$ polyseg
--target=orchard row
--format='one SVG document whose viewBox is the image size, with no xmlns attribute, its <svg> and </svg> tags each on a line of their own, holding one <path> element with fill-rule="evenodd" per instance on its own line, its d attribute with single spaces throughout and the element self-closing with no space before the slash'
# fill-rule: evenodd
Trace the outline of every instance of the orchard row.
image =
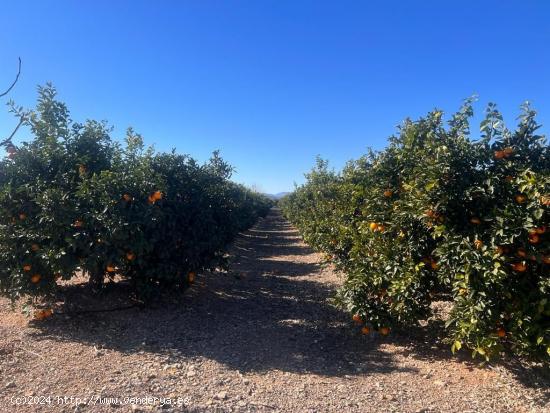
<svg viewBox="0 0 550 413">
<path fill-rule="evenodd" d="M 347 276 L 337 300 L 350 311 L 365 333 L 375 330 L 386 336 L 394 326 L 405 328 L 431 317 L 433 301 L 449 301 L 452 307 L 446 326 L 446 338 L 455 352 L 466 346 L 476 354 L 489 358 L 507 347 L 518 354 L 537 354 L 548 359 L 550 351 L 550 150 L 544 137 L 538 134 L 534 111 L 525 104 L 516 131 L 507 130 L 495 105 L 489 105 L 481 129 L 481 139 L 471 139 L 469 120 L 473 114 L 471 100 L 444 125 L 442 112 L 434 111 L 417 121 L 406 120 L 385 150 L 370 153 L 347 164 L 341 172 L 333 172 L 322 159 L 307 176 L 307 181 L 281 202 L 284 213 L 299 229 L 307 241 Z"/>
<path fill-rule="evenodd" d="M 142 138 L 130 129 L 123 145 L 112 140 L 107 124 L 91 121 L 82 124 L 71 122 L 66 106 L 57 100 L 55 88 L 48 86 L 39 89 L 39 101 L 36 110 L 28 111 L 13 107 L 13 111 L 32 134 L 32 139 L 18 147 L 9 142 L 6 147 L 7 155 L 0 163 L 0 294 L 16 299 L 25 296 L 44 296 L 54 292 L 59 279 L 68 280 L 83 273 L 95 287 L 100 287 L 106 277 L 122 277 L 132 284 L 137 295 L 148 298 L 165 287 L 185 287 L 193 282 L 196 272 L 223 265 L 225 248 L 238 232 L 250 227 L 271 208 L 271 200 L 231 181 L 232 168 L 215 153 L 209 162 L 201 164 L 188 156 L 174 153 L 160 153 L 144 146 Z"/>
</svg>

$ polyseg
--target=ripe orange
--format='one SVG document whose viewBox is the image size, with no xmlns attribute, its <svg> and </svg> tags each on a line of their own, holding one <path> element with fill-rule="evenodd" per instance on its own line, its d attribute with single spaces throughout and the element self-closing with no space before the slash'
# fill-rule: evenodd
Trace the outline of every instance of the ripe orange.
<svg viewBox="0 0 550 413">
<path fill-rule="evenodd" d="M 196 275 L 195 272 L 192 271 L 188 273 L 188 281 L 189 283 L 193 283 L 195 279 Z"/>
<path fill-rule="evenodd" d="M 378 227 L 378 224 L 374 222 L 371 222 L 369 225 L 370 230 L 372 231 L 376 231 Z"/>
<path fill-rule="evenodd" d="M 435 261 L 432 261 L 430 264 L 430 265 L 433 270 L 437 270 L 439 268 L 439 264 Z"/>
<path fill-rule="evenodd" d="M 152 195 L 152 197 L 155 201 L 160 200 L 162 199 L 163 195 L 161 191 L 155 191 Z"/>
<path fill-rule="evenodd" d="M 378 226 L 377 230 L 381 233 L 383 233 L 385 230 L 386 229 L 384 225 L 378 225 Z"/>
<path fill-rule="evenodd" d="M 506 332 L 504 328 L 500 327 L 497 331 L 497 333 L 498 337 L 502 338 L 506 336 Z"/>
<path fill-rule="evenodd" d="M 116 268 L 111 264 L 109 264 L 106 266 L 106 270 L 109 272 L 115 272 L 116 270 Z"/>
<path fill-rule="evenodd" d="M 390 189 L 386 190 L 385 190 L 383 194 L 385 198 L 386 197 L 391 197 L 393 194 L 392 190 L 388 190 Z"/>
<path fill-rule="evenodd" d="M 370 333 L 371 331 L 369 327 L 368 326 L 364 326 L 363 328 L 362 326 L 361 333 L 365 335 L 371 334 Z"/>
<path fill-rule="evenodd" d="M 42 320 L 46 318 L 45 314 L 43 310 L 37 310 L 39 311 L 35 311 L 34 315 L 34 319 L 38 320 Z"/>
<path fill-rule="evenodd" d="M 127 252 L 126 255 L 127 260 L 129 261 L 133 261 L 135 258 L 135 254 L 132 252 Z"/>
<path fill-rule="evenodd" d="M 156 202 L 152 195 L 149 195 L 148 198 L 148 203 L 150 204 L 154 204 Z"/>
<path fill-rule="evenodd" d="M 483 242 L 480 240 L 478 239 L 474 241 L 474 244 L 477 249 L 481 249 L 483 246 Z"/>
<path fill-rule="evenodd" d="M 542 257 L 542 261 L 546 264 L 550 264 L 550 256 L 547 255 Z"/>
<path fill-rule="evenodd" d="M 513 148 L 509 147 L 505 147 L 507 148 L 504 148 L 502 152 L 504 153 L 505 157 L 507 157 L 513 154 L 514 152 Z"/>
<path fill-rule="evenodd" d="M 43 310 L 44 317 L 47 318 L 52 316 L 53 314 L 53 310 L 51 309 L 47 309 Z"/>
<path fill-rule="evenodd" d="M 390 328 L 388 327 L 382 327 L 379 329 L 379 333 L 384 336 L 387 336 L 390 332 Z"/>
<path fill-rule="evenodd" d="M 538 228 L 536 228 L 536 233 L 540 235 L 544 234 L 546 231 L 546 226 L 542 226 Z"/>
<path fill-rule="evenodd" d="M 31 282 L 35 284 L 39 283 L 41 279 L 41 275 L 39 274 L 34 274 L 31 278 Z"/>
<path fill-rule="evenodd" d="M 495 151 L 494 154 L 495 159 L 499 159 L 499 160 L 504 158 L 506 157 L 506 153 L 505 155 L 504 151 Z"/>
<path fill-rule="evenodd" d="M 527 270 L 527 266 L 523 263 L 519 262 L 521 263 L 518 263 L 512 264 L 512 267 L 514 271 L 520 272 L 524 272 Z"/>
<path fill-rule="evenodd" d="M 471 223 L 477 225 L 481 224 L 481 220 L 480 219 L 476 217 L 472 217 L 470 220 Z"/>
<path fill-rule="evenodd" d="M 515 199 L 518 204 L 522 204 L 526 202 L 527 200 L 526 196 L 522 195 L 523 194 L 519 194 L 515 196 Z"/>
<path fill-rule="evenodd" d="M 352 317 L 352 320 L 357 324 L 361 324 L 363 321 L 362 317 L 358 314 L 354 314 Z"/>
<path fill-rule="evenodd" d="M 30 264 L 26 264 L 23 266 L 23 270 L 28 272 L 29 271 L 30 271 L 32 267 L 31 266 Z"/>
<path fill-rule="evenodd" d="M 540 239 L 539 235 L 535 233 L 536 234 L 530 234 L 529 237 L 529 243 L 534 244 L 535 244 L 539 243 Z"/>
</svg>

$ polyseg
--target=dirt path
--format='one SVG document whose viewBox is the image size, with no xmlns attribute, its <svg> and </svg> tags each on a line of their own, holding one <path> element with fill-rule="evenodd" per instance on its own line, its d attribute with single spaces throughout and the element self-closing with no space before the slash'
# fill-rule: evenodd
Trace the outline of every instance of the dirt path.
<svg viewBox="0 0 550 413">
<path fill-rule="evenodd" d="M 137 309 L 69 317 L 59 314 L 42 324 L 30 323 L 21 315 L 9 312 L 7 300 L 0 301 L 0 412 L 60 411 L 67 412 L 185 411 L 354 412 L 464 412 L 497 411 L 538 412 L 549 411 L 547 384 L 535 368 L 529 369 L 510 362 L 484 368 L 450 356 L 448 346 L 437 346 L 422 328 L 406 334 L 397 332 L 386 338 L 361 336 L 345 314 L 331 306 L 329 301 L 340 281 L 331 269 L 319 265 L 319 256 L 302 243 L 297 232 L 275 211 L 240 238 L 233 248 L 233 264 L 228 275 L 212 274 L 199 276 L 195 285 L 178 300 L 144 310 Z M 123 397 L 184 397 L 185 407 L 142 405 L 136 407 L 99 404 L 98 398 Z M 16 406 L 12 396 L 52 396 L 44 405 Z M 92 395 L 94 405 L 77 405 L 56 396 L 78 397 L 85 401 Z M 116 300 L 116 293 L 106 293 L 102 303 Z"/>
</svg>

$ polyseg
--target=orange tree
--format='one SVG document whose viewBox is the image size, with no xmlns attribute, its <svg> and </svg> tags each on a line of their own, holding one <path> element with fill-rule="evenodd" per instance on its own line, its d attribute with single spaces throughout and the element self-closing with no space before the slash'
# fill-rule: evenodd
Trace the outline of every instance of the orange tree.
<svg viewBox="0 0 550 413">
<path fill-rule="evenodd" d="M 533 111 L 525 105 L 517 131 L 507 131 L 495 106 L 490 104 L 481 127 L 481 140 L 471 141 L 468 121 L 473 112 L 470 99 L 445 127 L 439 110 L 415 122 L 406 120 L 387 148 L 379 153 L 372 152 L 356 161 L 349 162 L 339 174 L 329 170 L 322 160 L 307 177 L 306 183 L 280 202 L 286 216 L 299 228 L 307 241 L 346 274 L 346 280 L 338 295 L 338 302 L 352 312 L 356 321 L 385 334 L 394 326 L 413 324 L 430 316 L 430 302 L 444 298 L 452 299 L 453 307 L 447 325 L 448 338 L 454 351 L 466 346 L 476 354 L 490 357 L 507 345 L 518 353 L 545 354 L 550 351 L 550 253 L 548 232 L 550 171 L 549 150 L 544 138 L 538 135 Z"/>
<path fill-rule="evenodd" d="M 15 299 L 24 296 L 39 296 L 54 292 L 59 278 L 69 279 L 80 272 L 88 276 L 94 288 L 100 287 L 105 278 L 117 275 L 130 280 L 137 294 L 148 298 L 162 287 L 185 287 L 194 279 L 196 272 L 222 265 L 226 246 L 238 232 L 250 226 L 270 209 L 271 203 L 267 198 L 230 181 L 232 169 L 216 153 L 207 164 L 199 164 L 189 156 L 173 153 L 159 153 L 144 147 L 142 138 L 129 129 L 124 145 L 111 141 L 109 128 L 103 123 L 91 121 L 81 124 L 70 122 L 67 106 L 56 100 L 55 88 L 49 86 L 39 89 L 39 101 L 35 111 L 26 112 L 14 107 L 13 111 L 23 118 L 34 138 L 16 148 L 12 143 L 7 149 L 8 155 L 0 164 L 0 292 Z"/>
</svg>

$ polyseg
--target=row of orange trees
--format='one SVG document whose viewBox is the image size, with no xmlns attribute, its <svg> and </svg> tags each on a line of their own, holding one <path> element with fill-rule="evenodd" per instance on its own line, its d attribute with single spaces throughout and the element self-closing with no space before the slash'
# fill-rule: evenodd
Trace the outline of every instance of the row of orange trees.
<svg viewBox="0 0 550 413">
<path fill-rule="evenodd" d="M 387 335 L 394 326 L 410 326 L 430 316 L 432 300 L 452 301 L 452 308 L 445 332 L 454 352 L 466 347 L 476 354 L 489 358 L 508 347 L 518 354 L 537 354 L 547 358 L 550 353 L 550 150 L 544 137 L 539 134 L 534 112 L 527 104 L 523 107 L 517 128 L 513 131 L 506 128 L 501 115 L 493 104 L 489 105 L 485 119 L 481 124 L 481 139 L 471 139 L 469 120 L 473 113 L 470 99 L 445 125 L 441 111 L 434 111 L 417 121 L 406 120 L 395 137 L 390 138 L 388 147 L 380 152 L 371 152 L 357 160 L 349 162 L 341 172 L 333 172 L 322 159 L 307 176 L 306 183 L 280 202 L 284 213 L 299 229 L 308 243 L 326 254 L 327 258 L 346 274 L 345 282 L 338 295 L 338 301 L 353 314 L 355 321 L 364 324 L 364 333 L 373 329 Z"/>
<path fill-rule="evenodd" d="M 201 165 L 188 156 L 172 153 L 160 153 L 145 147 L 139 135 L 129 129 L 124 144 L 111 140 L 109 126 L 92 120 L 82 124 L 71 122 L 66 106 L 56 99 L 56 90 L 51 86 L 39 88 L 39 100 L 35 110 L 25 111 L 16 107 L 12 108 L 31 132 L 33 139 L 17 147 L 9 141 L 6 146 L 7 155 L 0 163 L 0 294 L 16 299 L 23 296 L 41 296 L 54 292 L 59 279 L 67 280 L 82 272 L 98 288 L 107 277 L 120 276 L 130 281 L 140 296 L 149 297 L 164 287 L 185 287 L 194 279 L 196 272 L 223 264 L 225 247 L 239 231 L 249 227 L 261 216 L 266 214 L 271 205 L 267 198 L 231 181 L 232 168 L 215 153 L 209 162 Z"/>
</svg>

